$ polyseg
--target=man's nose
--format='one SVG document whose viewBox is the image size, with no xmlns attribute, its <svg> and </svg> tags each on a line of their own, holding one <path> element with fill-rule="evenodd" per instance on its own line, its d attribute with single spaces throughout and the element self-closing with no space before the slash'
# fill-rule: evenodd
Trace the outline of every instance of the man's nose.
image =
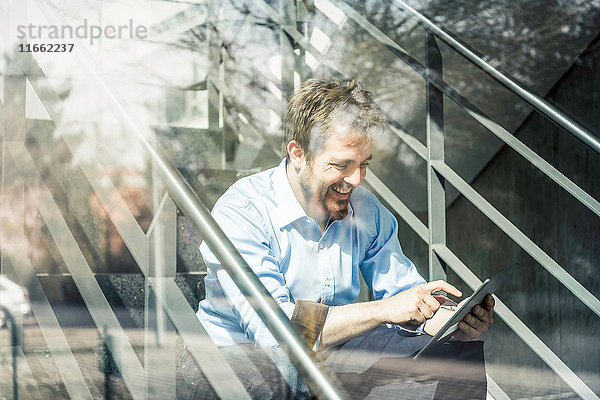
<svg viewBox="0 0 600 400">
<path fill-rule="evenodd" d="M 361 169 L 359 168 L 355 168 L 350 174 L 345 177 L 345 182 L 355 187 L 359 186 L 361 182 L 363 177 L 361 175 Z"/>
</svg>

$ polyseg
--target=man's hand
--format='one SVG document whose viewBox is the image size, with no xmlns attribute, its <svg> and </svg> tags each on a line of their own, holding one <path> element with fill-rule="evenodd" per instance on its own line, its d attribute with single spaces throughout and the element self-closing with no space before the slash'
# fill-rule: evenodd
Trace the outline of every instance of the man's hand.
<svg viewBox="0 0 600 400">
<path fill-rule="evenodd" d="M 381 300 L 381 313 L 383 322 L 394 324 L 412 323 L 417 325 L 421 324 L 433 316 L 440 306 L 440 302 L 431 293 L 442 290 L 453 295 L 458 297 L 463 296 L 461 292 L 453 286 L 444 281 L 440 280 L 419 285 L 399 293 L 387 299 Z"/>
<path fill-rule="evenodd" d="M 466 315 L 464 319 L 458 325 L 459 329 L 458 333 L 454 335 L 454 339 L 459 340 L 471 340 L 476 338 L 487 331 L 487 330 L 493 323 L 493 311 L 495 304 L 495 302 L 492 296 L 488 294 L 484 299 L 483 303 L 474 307 L 470 313 Z"/>
</svg>

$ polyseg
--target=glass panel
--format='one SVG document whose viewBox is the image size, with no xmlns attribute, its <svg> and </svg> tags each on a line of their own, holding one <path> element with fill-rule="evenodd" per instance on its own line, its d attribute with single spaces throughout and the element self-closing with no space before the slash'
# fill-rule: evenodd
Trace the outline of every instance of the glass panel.
<svg viewBox="0 0 600 400">
<path fill-rule="evenodd" d="M 564 132 L 440 40 L 426 42 L 427 32 L 397 1 L 284 0 L 128 1 L 29 0 L 0 2 L 0 151 L 1 171 L 0 210 L 0 398 L 13 398 L 13 378 L 21 398 L 162 398 L 213 397 L 242 396 L 250 387 L 244 379 L 246 370 L 258 376 L 265 367 L 284 383 L 281 394 L 305 387 L 281 349 L 254 353 L 241 345 L 219 350 L 197 317 L 200 302 L 216 288 L 198 248 L 208 233 L 194 229 L 194 217 L 181 211 L 182 198 L 165 177 L 164 164 L 178 171 L 176 183 L 189 184 L 209 210 L 234 182 L 281 163 L 284 114 L 291 94 L 307 78 L 358 77 L 384 111 L 390 123 L 374 144 L 370 173 L 384 183 L 365 184 L 399 222 L 398 233 L 404 252 L 427 278 L 430 264 L 446 266 L 447 280 L 470 295 L 473 276 L 463 274 L 456 260 L 443 259 L 451 251 L 480 280 L 519 260 L 522 269 L 497 294 L 509 310 L 484 336 L 488 376 L 510 397 L 587 397 L 600 392 L 598 300 L 600 286 L 594 268 L 600 256 L 599 156 Z M 597 135 L 599 5 L 595 1 L 543 2 L 494 0 L 446 2 L 408 2 L 527 88 L 555 104 Z M 553 167 L 587 192 L 588 208 L 497 136 L 520 140 Z M 532 242 L 521 245 L 481 211 L 483 201 L 471 199 L 452 171 L 480 194 Z M 376 380 L 348 379 L 366 372 L 353 364 L 350 375 L 337 374 L 347 389 L 382 395 Z M 368 292 L 369 277 L 357 274 L 349 291 L 361 289 L 356 301 L 370 301 L 382 294 Z M 555 264 L 576 282 L 571 291 L 549 272 Z M 245 342 L 238 309 L 228 322 Z M 324 294 L 330 282 L 302 271 Z M 273 388 L 256 384 L 247 394 L 259 398 Z M 518 317 L 538 342 L 513 329 Z M 290 305 L 304 299 L 290 282 Z M 320 236 L 292 249 L 296 255 L 319 241 Z M 312 299 L 336 306 L 343 304 L 320 295 Z M 551 261 L 530 255 L 545 252 Z M 366 243 L 354 243 L 370 250 L 375 242 Z M 542 360 L 549 351 L 559 359 Z M 341 261 L 333 269 L 344 275 Z M 367 254 L 353 255 L 361 264 Z M 367 231 L 379 222 L 369 219 Z M 436 56 L 443 68 L 434 68 Z M 345 243 L 342 236 L 332 247 Z M 443 132 L 443 143 L 434 139 Z"/>
</svg>

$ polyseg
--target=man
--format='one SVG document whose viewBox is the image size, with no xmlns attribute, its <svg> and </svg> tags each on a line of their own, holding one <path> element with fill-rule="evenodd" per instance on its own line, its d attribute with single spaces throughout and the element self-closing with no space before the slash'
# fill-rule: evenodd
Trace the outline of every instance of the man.
<svg viewBox="0 0 600 400">
<path fill-rule="evenodd" d="M 372 142 L 385 126 L 385 115 L 356 80 L 322 80 L 310 79 L 290 99 L 284 125 L 284 159 L 279 166 L 236 182 L 217 202 L 212 212 L 213 216 L 288 317 L 298 325 L 308 344 L 316 350 L 343 349 L 352 353 L 356 347 L 386 338 L 394 348 L 392 356 L 408 356 L 426 343 L 428 334 L 433 335 L 454 312 L 440 307 L 447 299 L 435 293 L 441 290 L 456 296 L 462 295 L 455 287 L 443 281 L 426 283 L 410 260 L 403 254 L 398 240 L 397 221 L 375 196 L 360 185 L 372 156 Z M 276 347 L 277 342 L 204 242 L 200 248 L 209 270 L 205 281 L 206 299 L 202 301 L 197 315 L 212 339 L 219 347 L 251 343 L 261 348 Z M 459 325 L 460 331 L 454 339 L 466 340 L 478 337 L 492 324 L 493 300 L 489 295 L 483 304 L 476 307 Z M 374 297 L 374 302 L 353 303 L 359 292 L 359 270 Z M 344 367 L 331 361 L 337 372 L 344 373 Z"/>
</svg>

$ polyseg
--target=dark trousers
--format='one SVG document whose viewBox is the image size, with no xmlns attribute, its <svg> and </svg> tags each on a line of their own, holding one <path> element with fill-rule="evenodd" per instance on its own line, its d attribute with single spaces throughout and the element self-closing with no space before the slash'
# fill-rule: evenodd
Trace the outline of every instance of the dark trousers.
<svg viewBox="0 0 600 400">
<path fill-rule="evenodd" d="M 483 350 L 483 342 L 450 342 L 436 349 L 430 355 L 414 360 L 411 356 L 422 348 L 430 337 L 426 335 L 415 336 L 381 326 L 334 349 L 319 353 L 325 364 L 334 374 L 340 387 L 346 392 L 342 397 L 356 399 L 486 399 L 487 388 Z M 298 373 L 281 349 L 257 349 L 249 343 L 220 349 L 253 399 L 302 399 L 311 398 L 309 390 Z M 189 354 L 184 354 L 179 364 L 177 388 L 178 399 L 217 399 L 216 394 Z"/>
</svg>

